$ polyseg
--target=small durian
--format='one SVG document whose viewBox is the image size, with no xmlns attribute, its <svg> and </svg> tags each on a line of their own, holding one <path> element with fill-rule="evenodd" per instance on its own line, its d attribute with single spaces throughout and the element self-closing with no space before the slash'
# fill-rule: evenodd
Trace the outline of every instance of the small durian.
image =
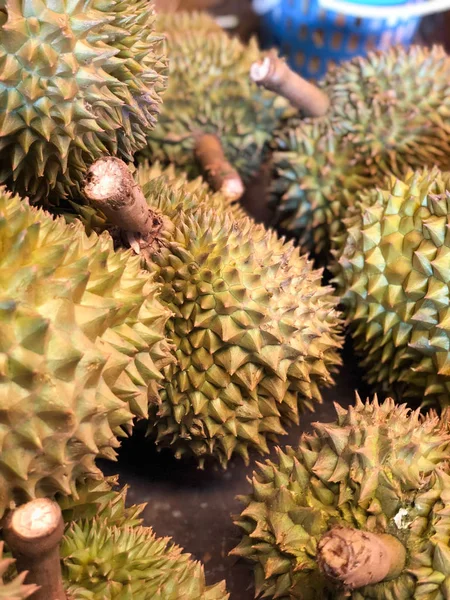
<svg viewBox="0 0 450 600">
<path fill-rule="evenodd" d="M 248 218 L 234 218 L 232 214 L 213 210 L 206 204 L 198 203 L 192 208 L 187 207 L 183 188 L 173 189 L 153 179 L 141 190 L 136 184 L 126 166 L 117 159 L 107 158 L 94 164 L 88 173 L 87 198 L 101 204 L 119 227 L 127 214 L 127 222 L 131 227 L 131 213 L 135 215 L 134 232 L 140 232 L 133 244 L 146 260 L 147 267 L 161 286 L 161 300 L 172 313 L 166 327 L 167 335 L 174 348 L 174 362 L 163 368 L 165 383 L 159 397 L 150 408 L 149 432 L 156 436 L 158 443 L 172 448 L 178 456 L 193 454 L 201 464 L 210 455 L 225 466 L 234 452 L 247 460 L 250 448 L 263 453 L 268 451 L 267 441 L 285 432 L 284 426 L 290 422 L 298 422 L 299 412 L 314 408 L 314 403 L 321 400 L 320 386 L 332 383 L 331 375 L 340 363 L 338 352 L 342 345 L 340 315 L 336 308 L 337 299 L 330 295 L 331 289 L 321 285 L 321 271 L 313 270 L 312 264 L 297 248 Z M 129 189 L 129 198 L 115 191 Z M 111 199 L 105 198 L 106 185 L 111 191 Z"/>
<path fill-rule="evenodd" d="M 383 183 L 388 175 L 403 176 L 407 169 L 438 166 L 442 169 L 450 169 L 450 96 L 447 91 L 450 74 L 450 58 L 440 46 L 430 49 L 413 46 L 406 50 L 396 46 L 384 52 L 370 52 L 365 58 L 359 57 L 332 68 L 320 85 L 330 99 L 330 110 L 325 118 L 301 122 L 296 118 L 290 120 L 278 131 L 273 143 L 274 182 L 271 197 L 276 224 L 298 236 L 302 249 L 319 254 L 334 247 L 333 238 L 344 230 L 342 222 L 358 191 Z"/>
<path fill-rule="evenodd" d="M 373 51 L 362 57 L 358 56 L 347 62 L 331 66 L 320 85 L 330 99 L 330 110 L 327 116 L 337 133 L 346 135 L 355 146 L 372 155 L 375 163 L 382 165 L 386 160 L 396 164 L 399 171 L 402 162 L 412 168 L 437 165 L 442 167 L 450 164 L 450 99 L 448 94 L 450 71 L 450 57 L 442 46 L 424 47 L 416 44 L 406 48 L 399 45 L 383 51 Z"/>
<path fill-rule="evenodd" d="M 111 500 L 100 508 L 95 517 L 74 521 L 67 528 L 61 547 L 61 555 L 63 574 L 66 589 L 71 600 L 123 600 L 127 598 L 141 600 L 225 600 L 229 598 L 223 582 L 210 586 L 206 585 L 203 566 L 198 562 L 194 561 L 168 538 L 157 538 L 151 528 L 142 526 L 139 516 L 146 505 L 125 508 L 126 488 L 119 492 L 110 492 Z M 81 494 L 87 503 L 98 503 L 98 492 L 90 499 L 91 492 Z M 121 516 L 127 513 L 132 515 L 131 519 L 118 518 L 118 512 Z"/>
<path fill-rule="evenodd" d="M 446 600 L 450 587 L 450 481 L 448 460 L 450 438 L 447 427 L 433 414 L 424 417 L 418 411 L 412 412 L 404 405 L 396 406 L 392 399 L 362 403 L 358 396 L 356 404 L 345 409 L 336 404 L 337 420 L 332 423 L 314 423 L 314 434 L 304 434 L 297 448 L 278 449 L 277 459 L 260 464 L 253 477 L 251 494 L 240 498 L 246 506 L 235 522 L 243 531 L 243 540 L 231 553 L 255 563 L 256 596 L 281 600 L 407 600 Z"/>
<path fill-rule="evenodd" d="M 30 207 L 26 201 L 0 188 L 0 413 L 4 415 L 0 429 L 0 518 L 6 509 L 36 497 L 51 496 L 58 492 L 71 494 L 78 479 L 101 476 L 94 460 L 98 457 L 114 459 L 119 436 L 130 430 L 134 416 L 147 417 L 149 402 L 156 403 L 162 378 L 161 368 L 172 360 L 165 336 L 165 325 L 170 313 L 158 300 L 159 288 L 147 271 L 141 269 L 139 257 L 133 257 L 130 251 L 115 251 L 109 234 L 86 236 L 81 224 L 67 226 L 62 219 L 55 220 L 46 212 Z"/>
<path fill-rule="evenodd" d="M 155 160 L 172 163 L 184 169 L 193 178 L 204 171 L 215 189 L 221 189 L 231 197 L 238 197 L 243 191 L 242 182 L 239 187 L 237 179 L 239 175 L 245 183 L 258 171 L 264 159 L 269 142 L 275 129 L 288 110 L 288 101 L 259 87 L 249 79 L 249 69 L 262 55 L 254 39 L 246 47 L 236 38 L 232 38 L 216 24 L 212 18 L 200 13 L 174 13 L 160 16 L 157 23 L 158 29 L 166 34 L 167 42 L 167 52 L 170 56 L 169 67 L 169 82 L 162 109 L 156 127 L 148 134 L 148 147 L 144 154 Z M 217 155 L 222 152 L 222 161 Z"/>
<path fill-rule="evenodd" d="M 23 584 L 26 577 L 26 572 L 19 575 L 13 578 L 5 577 L 13 564 L 15 559 L 7 558 L 3 558 L 3 542 L 0 542 L 0 600 L 23 600 L 34 594 L 38 589 L 36 585 Z"/>
<path fill-rule="evenodd" d="M 326 120 L 303 121 L 289 121 L 289 126 L 278 132 L 275 151 L 272 156 L 272 162 L 276 175 L 272 183 L 270 198 L 270 204 L 274 211 L 274 218 L 278 227 L 294 234 L 302 250 L 320 256 L 328 251 L 331 240 L 340 233 L 342 228 L 342 218 L 347 206 L 352 205 L 354 192 L 372 185 L 376 182 L 377 171 L 357 156 L 354 146 L 343 137 L 336 134 Z"/>
<path fill-rule="evenodd" d="M 146 0 L 90 0 L 85 2 L 5 0 L 0 5 L 0 182 L 35 201 L 47 202 L 49 194 L 54 202 L 77 189 L 89 164 L 104 154 L 113 154 L 131 163 L 135 152 L 145 146 L 147 133 L 154 126 L 161 101 L 160 95 L 166 84 L 166 62 L 161 35 L 155 33 L 153 6 Z"/>
<path fill-rule="evenodd" d="M 362 358 L 362 362 L 368 381 L 384 390 L 392 390 L 402 396 L 421 399 L 424 404 L 437 402 L 444 406 L 450 403 L 450 239 L 448 222 L 450 211 L 450 173 L 443 173 L 436 169 L 411 172 L 403 179 L 391 178 L 382 188 L 370 190 L 360 195 L 358 204 L 346 221 L 346 241 L 336 253 L 338 262 L 335 266 L 337 291 L 345 308 L 356 351 Z"/>
</svg>

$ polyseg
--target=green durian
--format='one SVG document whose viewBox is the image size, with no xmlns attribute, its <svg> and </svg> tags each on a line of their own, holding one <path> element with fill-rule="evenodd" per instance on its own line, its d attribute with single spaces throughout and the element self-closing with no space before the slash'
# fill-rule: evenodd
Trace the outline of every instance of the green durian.
<svg viewBox="0 0 450 600">
<path fill-rule="evenodd" d="M 411 172 L 403 179 L 392 178 L 383 186 L 360 195 L 358 205 L 345 222 L 347 232 L 346 241 L 336 255 L 338 262 L 335 266 L 337 291 L 346 310 L 356 350 L 362 357 L 362 362 L 368 381 L 385 389 L 393 389 L 403 396 L 423 399 L 424 403 L 438 402 L 443 406 L 450 403 L 450 307 L 449 302 L 450 282 L 450 240 L 448 221 L 450 210 L 450 173 L 443 173 L 436 169 Z"/>
<path fill-rule="evenodd" d="M 110 488 L 116 482 L 112 480 L 94 488 L 80 490 L 79 496 L 83 498 L 84 505 L 97 505 L 97 515 L 69 523 L 61 547 L 61 560 L 66 588 L 71 600 L 124 600 L 130 598 L 137 600 L 228 600 L 224 582 L 211 586 L 206 585 L 203 567 L 199 562 L 195 562 L 168 538 L 157 538 L 151 528 L 142 526 L 141 514 L 146 505 L 125 507 L 127 487 L 118 492 Z M 67 502 L 74 504 L 69 498 L 66 502 L 65 518 L 67 518 Z"/>
<path fill-rule="evenodd" d="M 329 249 L 330 240 L 341 232 L 345 207 L 352 205 L 355 192 L 375 184 L 377 180 L 377 170 L 359 158 L 352 143 L 346 141 L 344 137 L 337 135 L 327 120 L 291 121 L 288 127 L 279 132 L 276 142 L 277 148 L 272 158 L 276 176 L 272 183 L 270 195 L 270 204 L 274 211 L 274 221 L 279 228 L 290 231 L 295 235 L 302 250 L 320 255 Z"/>
<path fill-rule="evenodd" d="M 110 235 L 87 237 L 81 224 L 68 226 L 60 219 L 55 221 L 44 211 L 31 208 L 25 200 L 2 189 L 0 196 L 0 413 L 4 415 L 0 428 L 0 517 L 8 507 L 36 497 L 75 493 L 76 480 L 101 476 L 94 462 L 97 457 L 114 458 L 119 437 L 131 428 L 133 417 L 147 417 L 149 402 L 156 402 L 162 379 L 161 368 L 172 360 L 164 334 L 166 320 L 171 313 L 158 301 L 159 288 L 150 275 L 141 269 L 139 258 L 132 256 L 130 251 L 114 251 Z"/>
<path fill-rule="evenodd" d="M 124 486 L 120 491 L 116 490 L 118 483 L 118 476 L 112 476 L 96 480 L 92 479 L 77 483 L 76 494 L 69 496 L 58 495 L 56 499 L 61 509 L 65 523 L 78 522 L 82 520 L 89 520 L 99 517 L 107 517 L 109 526 L 126 527 L 133 527 L 141 525 L 142 520 L 140 516 L 146 504 L 125 506 L 129 486 Z"/>
<path fill-rule="evenodd" d="M 153 6 L 146 0 L 93 0 L 69 3 L 62 0 L 6 0 L 1 3 L 0 18 L 0 182 L 17 192 L 28 195 L 34 200 L 46 202 L 50 194 L 55 202 L 78 187 L 89 164 L 104 154 L 117 155 L 129 162 L 133 160 L 134 153 L 145 146 L 147 132 L 154 126 L 161 101 L 160 95 L 165 87 L 166 59 L 163 50 L 162 35 L 155 33 Z"/>
<path fill-rule="evenodd" d="M 176 361 L 164 368 L 165 383 L 159 399 L 150 409 L 149 432 L 157 436 L 157 443 L 173 448 L 177 456 L 193 453 L 201 463 L 212 454 L 224 467 L 233 453 L 238 453 L 247 461 L 249 448 L 267 453 L 267 440 L 285 432 L 284 425 L 298 421 L 300 411 L 314 408 L 314 402 L 322 400 L 319 386 L 332 383 L 331 374 L 340 363 L 338 351 L 342 344 L 340 317 L 329 289 L 321 286 L 321 272 L 313 270 L 310 262 L 290 243 L 286 243 L 273 233 L 245 218 L 236 220 L 229 214 L 220 214 L 200 204 L 191 210 L 179 210 L 184 194 L 151 181 L 144 189 L 149 206 L 164 217 L 166 223 L 148 253 L 148 267 L 162 286 L 161 299 L 174 315 L 167 323 L 168 336 L 173 344 Z"/>
<path fill-rule="evenodd" d="M 278 449 L 277 459 L 260 464 L 253 477 L 251 494 L 240 498 L 247 505 L 235 522 L 243 531 L 243 540 L 232 553 L 255 563 L 256 595 L 281 600 L 401 600 L 443 600 L 448 598 L 450 582 L 450 553 L 448 546 L 450 531 L 450 481 L 448 459 L 449 440 L 448 425 L 441 423 L 436 415 L 423 416 L 389 399 L 380 405 L 377 400 L 363 404 L 358 397 L 356 403 L 347 410 L 336 404 L 337 420 L 332 423 L 314 423 L 314 434 L 303 434 L 298 448 Z M 364 540 L 360 547 L 342 544 L 335 557 L 326 556 L 326 547 L 330 539 L 338 539 L 343 532 Z M 385 565 L 364 538 L 370 538 L 373 546 L 380 542 L 398 550 L 391 565 Z M 376 583 L 355 588 L 357 570 L 363 571 L 362 584 L 373 576 L 373 565 L 378 574 L 382 568 L 388 574 Z M 345 575 L 347 586 L 340 586 L 329 577 L 330 567 L 337 565 L 337 573 Z M 372 554 L 371 561 L 364 562 Z"/>
<path fill-rule="evenodd" d="M 196 139 L 203 134 L 213 134 L 219 138 L 226 158 L 246 181 L 259 170 L 274 130 L 288 110 L 288 103 L 283 99 L 259 87 L 250 81 L 249 72 L 252 63 L 262 56 L 255 39 L 245 46 L 236 38 L 231 38 L 208 16 L 196 13 L 174 13 L 161 16 L 156 26 L 167 36 L 167 52 L 170 57 L 169 66 L 169 82 L 162 109 L 156 127 L 148 134 L 148 147 L 144 154 L 152 159 L 175 164 L 188 172 L 191 178 L 201 174 L 195 156 Z"/>
<path fill-rule="evenodd" d="M 299 122 L 298 118 L 290 119 L 277 134 L 273 144 L 274 183 L 271 198 L 276 224 L 296 235 L 303 249 L 319 254 L 329 250 L 332 239 L 343 230 L 342 222 L 358 191 L 380 184 L 390 175 L 403 176 L 407 169 L 438 166 L 443 169 L 450 169 L 450 96 L 449 92 L 450 58 L 441 47 L 427 48 L 413 46 L 406 50 L 396 46 L 384 52 L 371 52 L 364 58 L 359 57 L 331 68 L 328 74 L 320 84 L 330 99 L 330 110 L 325 118 Z"/>
<path fill-rule="evenodd" d="M 22 600 L 29 597 L 34 594 L 37 589 L 36 585 L 31 585 L 23 584 L 27 573 L 22 573 L 10 581 L 6 581 L 7 578 L 5 576 L 13 563 L 14 563 L 14 559 L 7 558 L 3 558 L 3 543 L 0 541 L 0 600 Z"/>
<path fill-rule="evenodd" d="M 96 482 L 91 481 L 77 486 L 77 498 L 58 498 L 66 525 L 65 534 L 60 547 L 61 564 L 65 589 L 69 600 L 228 600 L 224 581 L 210 587 L 206 585 L 203 567 L 199 562 L 194 561 L 168 538 L 157 538 L 151 528 L 142 526 L 142 515 L 145 504 L 127 506 L 127 486 L 116 492 L 117 477 Z M 16 573 L 10 571 L 6 577 L 11 581 Z"/>
</svg>

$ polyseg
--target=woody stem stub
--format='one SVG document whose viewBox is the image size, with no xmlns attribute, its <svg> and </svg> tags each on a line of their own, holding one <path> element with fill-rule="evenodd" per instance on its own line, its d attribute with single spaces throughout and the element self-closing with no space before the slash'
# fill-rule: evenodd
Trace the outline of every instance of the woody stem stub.
<svg viewBox="0 0 450 600">
<path fill-rule="evenodd" d="M 48 499 L 43 498 L 34 500 L 12 511 L 6 518 L 3 533 L 5 540 L 16 559 L 18 572 L 27 571 L 26 583 L 36 584 L 39 588 L 32 596 L 32 600 L 66 600 L 66 595 L 64 590 L 61 570 L 59 546 L 64 532 L 64 524 L 60 507 L 54 502 Z"/>
<path fill-rule="evenodd" d="M 221 191 L 225 196 L 231 200 L 237 200 L 244 194 L 244 186 L 239 173 L 232 166 L 226 158 L 219 138 L 216 135 L 199 133 L 195 137 L 196 141 L 195 148 L 195 155 L 211 186 L 216 191 Z"/>
<path fill-rule="evenodd" d="M 286 62 L 275 54 L 271 53 L 261 61 L 253 63 L 250 70 L 250 77 L 254 82 L 275 93 L 287 99 L 293 107 L 302 111 L 306 116 L 315 117 L 320 117 L 327 113 L 330 103 L 329 99 L 325 93 L 316 86 L 304 79 L 290 68 Z"/>
<path fill-rule="evenodd" d="M 127 165 L 120 159 L 109 156 L 95 161 L 89 169 L 84 182 L 84 192 L 87 199 L 104 213 L 110 223 L 118 227 L 122 230 L 145 236 L 153 232 L 155 226 L 154 221 L 154 213 L 149 207 L 141 189 L 134 179 Z"/>
<path fill-rule="evenodd" d="M 319 567 L 326 576 L 337 584 L 350 590 L 359 588 L 395 578 L 402 572 L 406 561 L 406 550 L 402 543 L 394 536 L 387 534 L 381 534 L 344 527 L 337 527 L 326 533 L 319 542 L 317 556 Z"/>
</svg>

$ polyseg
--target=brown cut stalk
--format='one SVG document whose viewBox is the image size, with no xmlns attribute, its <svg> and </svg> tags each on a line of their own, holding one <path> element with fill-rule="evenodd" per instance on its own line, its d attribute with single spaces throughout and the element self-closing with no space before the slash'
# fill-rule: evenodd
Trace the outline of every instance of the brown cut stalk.
<svg viewBox="0 0 450 600">
<path fill-rule="evenodd" d="M 231 200 L 238 200 L 244 194 L 244 186 L 239 174 L 226 159 L 220 140 L 216 135 L 200 133 L 196 137 L 195 155 L 203 170 L 212 188 L 216 191 L 221 191 L 225 196 Z"/>
<path fill-rule="evenodd" d="M 18 572 L 27 571 L 26 583 L 34 584 L 40 587 L 32 596 L 32 600 L 66 600 L 66 595 L 64 590 L 61 570 L 59 546 L 64 532 L 64 525 L 60 507 L 54 502 L 48 499 L 43 498 L 34 500 L 14 510 L 6 517 L 3 532 L 4 539 L 16 559 Z"/>
<path fill-rule="evenodd" d="M 319 542 L 317 556 L 319 567 L 326 576 L 340 586 L 352 590 L 395 578 L 400 575 L 405 565 L 406 559 L 406 551 L 402 543 L 392 535 L 374 533 L 350 528 L 336 527 L 325 534 Z"/>
<path fill-rule="evenodd" d="M 89 169 L 84 182 L 84 194 L 89 201 L 103 212 L 110 224 L 116 226 L 123 234 L 128 244 L 134 249 L 136 253 L 140 253 L 140 249 L 149 246 L 157 237 L 162 227 L 162 217 L 150 208 L 140 187 L 135 181 L 127 165 L 121 160 L 115 157 L 107 156 L 94 162 Z"/>
<path fill-rule="evenodd" d="M 319 117 L 323 116 L 327 113 L 330 103 L 329 99 L 325 93 L 316 86 L 304 79 L 292 70 L 285 61 L 272 52 L 261 61 L 253 63 L 250 70 L 250 78 L 256 83 L 271 91 L 287 99 L 293 107 L 302 111 L 306 116 L 315 117 Z"/>
</svg>

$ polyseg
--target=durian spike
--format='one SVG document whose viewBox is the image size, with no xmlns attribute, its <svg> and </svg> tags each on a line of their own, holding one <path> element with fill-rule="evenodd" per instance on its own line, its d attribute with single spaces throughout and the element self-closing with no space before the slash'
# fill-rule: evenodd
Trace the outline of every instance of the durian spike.
<svg viewBox="0 0 450 600">
<path fill-rule="evenodd" d="M 250 77 L 252 81 L 277 94 L 288 100 L 294 108 L 301 110 L 306 116 L 313 117 L 320 117 L 325 115 L 329 109 L 330 103 L 328 96 L 321 90 L 317 87 L 304 79 L 290 68 L 284 59 L 279 58 L 276 53 L 272 51 L 261 61 L 253 63 L 250 69 Z"/>
<path fill-rule="evenodd" d="M 29 571 L 25 581 L 38 585 L 39 589 L 33 594 L 33 600 L 67 600 L 63 585 L 60 561 L 60 552 L 59 548 L 64 532 L 64 524 L 61 510 L 58 504 L 46 498 L 41 498 L 29 502 L 13 511 L 6 517 L 3 532 L 3 536 L 8 546 L 16 559 L 18 571 Z"/>
<path fill-rule="evenodd" d="M 210 134 L 199 133 L 196 137 L 195 153 L 196 157 L 210 184 L 214 191 L 221 191 L 229 200 L 237 200 L 244 194 L 244 186 L 240 176 L 228 161 L 225 156 L 220 140 L 217 136 Z"/>
<path fill-rule="evenodd" d="M 160 218 L 149 207 L 140 187 L 135 181 L 127 165 L 121 160 L 111 156 L 107 156 L 95 161 L 88 170 L 84 183 L 84 193 L 87 199 L 98 207 L 105 215 L 110 223 L 119 227 L 122 231 L 141 235 L 143 239 L 150 236 L 161 227 Z"/>
<path fill-rule="evenodd" d="M 375 533 L 344 527 L 336 527 L 324 534 L 319 542 L 317 559 L 320 568 L 327 577 L 344 588 L 352 590 L 377 583 L 397 577 L 403 570 L 406 560 L 406 550 L 402 543 L 392 535 Z"/>
</svg>

